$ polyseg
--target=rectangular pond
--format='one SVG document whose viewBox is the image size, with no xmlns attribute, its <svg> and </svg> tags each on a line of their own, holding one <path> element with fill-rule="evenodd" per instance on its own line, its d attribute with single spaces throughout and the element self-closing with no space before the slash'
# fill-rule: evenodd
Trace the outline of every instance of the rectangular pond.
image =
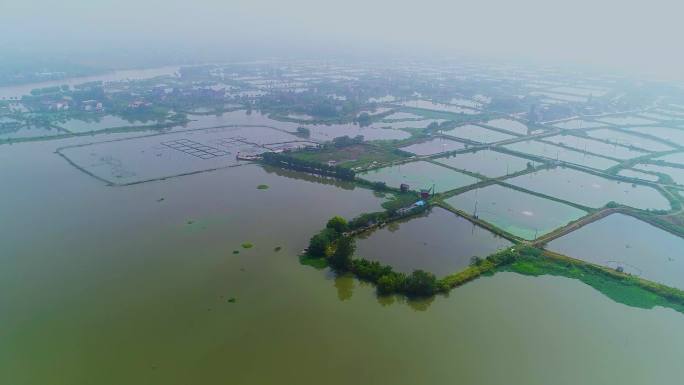
<svg viewBox="0 0 684 385">
<path fill-rule="evenodd" d="M 517 136 L 515 136 L 503 133 L 472 124 L 466 124 L 447 131 L 443 131 L 442 134 L 469 140 L 480 143 L 492 143 L 514 138 Z"/>
<path fill-rule="evenodd" d="M 678 152 L 680 153 L 675 153 L 655 158 L 655 160 L 661 160 L 670 163 L 679 164 L 684 165 L 684 153 L 682 152 Z"/>
<path fill-rule="evenodd" d="M 684 146 L 684 130 L 680 129 L 665 127 L 656 126 L 652 127 L 635 127 L 627 128 L 631 131 L 637 132 L 648 135 L 674 143 L 681 146 Z"/>
<path fill-rule="evenodd" d="M 649 119 L 651 119 L 663 121 L 670 121 L 675 120 L 673 116 L 655 112 L 649 112 L 645 113 L 640 113 L 639 116 Z"/>
<path fill-rule="evenodd" d="M 383 118 L 384 121 L 403 120 L 420 120 L 425 118 L 421 115 L 416 114 L 407 112 L 399 111 L 400 112 L 395 112 Z"/>
<path fill-rule="evenodd" d="M 485 125 L 497 128 L 518 134 L 523 135 L 527 135 L 529 130 L 527 126 L 521 122 L 509 119 L 494 119 L 484 123 Z"/>
<path fill-rule="evenodd" d="M 432 122 L 439 123 L 444 122 L 444 119 L 433 119 L 429 120 L 417 120 L 395 121 L 388 122 L 382 121 L 374 123 L 367 127 L 372 128 L 389 128 L 401 130 L 402 129 L 409 129 L 413 128 L 424 129 L 428 127 Z"/>
<path fill-rule="evenodd" d="M 606 124 L 578 119 L 570 120 L 558 123 L 554 123 L 553 126 L 564 129 L 573 129 L 571 130 L 579 129 L 592 128 L 597 127 L 606 126 Z"/>
<path fill-rule="evenodd" d="M 477 109 L 482 107 L 482 103 L 478 101 L 469 99 L 461 98 L 454 98 L 450 99 L 449 104 L 453 105 L 457 105 L 470 108 Z"/>
<path fill-rule="evenodd" d="M 573 150 L 547 143 L 531 140 L 514 143 L 503 146 L 514 151 L 518 151 L 524 153 L 539 156 L 553 160 L 557 160 L 602 170 L 609 168 L 618 164 L 618 162 L 605 158 Z"/>
<path fill-rule="evenodd" d="M 666 166 L 650 164 L 638 164 L 632 167 L 637 170 L 648 171 L 665 174 L 671 177 L 675 184 L 684 185 L 684 168 Z"/>
<path fill-rule="evenodd" d="M 632 169 L 623 169 L 618 172 L 618 175 L 633 178 L 639 179 L 652 182 L 657 182 L 659 179 L 659 177 L 655 175 Z"/>
<path fill-rule="evenodd" d="M 592 130 L 587 132 L 587 135 L 594 138 L 600 139 L 630 147 L 633 147 L 645 150 L 658 152 L 663 151 L 668 151 L 673 149 L 673 147 L 661 142 L 638 135 L 635 135 L 612 129 L 606 128 L 602 128 L 600 129 Z"/>
<path fill-rule="evenodd" d="M 584 97 L 591 96 L 595 97 L 602 96 L 608 92 L 605 90 L 591 89 L 578 87 L 564 86 L 560 86 L 562 87 L 557 87 L 550 89 L 551 92 L 555 92 L 575 95 L 580 96 L 586 96 Z"/>
<path fill-rule="evenodd" d="M 636 125 L 651 124 L 656 123 L 655 121 L 632 115 L 622 116 L 605 117 L 599 118 L 601 122 L 604 122 L 620 126 L 621 125 Z"/>
<path fill-rule="evenodd" d="M 443 112 L 462 114 L 476 114 L 479 112 L 477 110 L 470 108 L 440 103 L 436 103 L 431 101 L 423 100 L 414 100 L 400 103 L 400 105 L 407 107 Z"/>
<path fill-rule="evenodd" d="M 667 199 L 655 189 L 649 186 L 635 185 L 606 178 L 568 168 L 557 167 L 552 169 L 543 170 L 509 179 L 505 181 L 516 186 L 593 208 L 599 208 L 612 201 L 636 208 L 645 209 L 667 210 L 671 208 Z"/>
<path fill-rule="evenodd" d="M 616 144 L 610 144 L 596 140 L 586 138 L 572 135 L 556 135 L 554 136 L 544 138 L 543 140 L 558 144 L 562 144 L 569 147 L 576 149 L 582 152 L 589 152 L 618 159 L 624 160 L 646 155 L 645 152 L 638 151 Z"/>
<path fill-rule="evenodd" d="M 153 135 L 129 139 L 102 142 L 81 146 L 68 147 L 60 150 L 61 154 L 82 170 L 94 176 L 113 184 L 123 185 L 176 176 L 232 166 L 240 164 L 236 157 L 237 153 L 256 154 L 264 152 L 271 148 L 271 144 L 276 147 L 288 142 L 294 144 L 301 143 L 296 136 L 265 127 L 231 127 Z"/>
<path fill-rule="evenodd" d="M 523 239 L 532 240 L 581 217 L 588 214 L 584 211 L 566 204 L 547 199 L 499 185 L 491 185 L 483 188 L 471 190 L 447 199 L 445 203 L 471 214 L 476 213 L 479 218 Z"/>
<path fill-rule="evenodd" d="M 413 144 L 411 145 L 399 148 L 400 150 L 421 156 L 426 155 L 430 155 L 459 150 L 465 148 L 465 144 L 452 140 L 444 138 L 434 138 L 427 141 Z"/>
<path fill-rule="evenodd" d="M 611 268 L 621 267 L 625 272 L 673 287 L 684 290 L 684 239 L 674 235 L 633 217 L 621 214 L 613 214 L 596 222 L 591 223 L 567 235 L 552 241 L 547 245 L 548 249 L 579 259 Z"/>
<path fill-rule="evenodd" d="M 373 182 L 383 182 L 390 187 L 399 188 L 402 183 L 408 184 L 412 190 L 419 190 L 425 188 L 429 188 L 435 184 L 435 192 L 444 192 L 476 183 L 480 180 L 474 177 L 425 161 L 417 161 L 378 169 L 369 171 L 358 175 L 361 178 Z"/>
<path fill-rule="evenodd" d="M 406 139 L 411 135 L 404 131 L 386 128 L 380 128 L 368 126 L 364 127 L 359 125 L 350 123 L 344 124 L 309 124 L 281 121 L 276 120 L 257 112 L 248 113 L 244 110 L 237 110 L 223 113 L 219 115 L 189 115 L 188 117 L 191 121 L 183 127 L 193 129 L 232 126 L 258 126 L 269 127 L 293 133 L 297 131 L 298 127 L 304 127 L 309 130 L 310 136 L 305 139 L 310 139 L 320 141 L 329 141 L 337 137 L 346 136 L 353 137 L 359 135 L 363 135 L 365 140 L 383 140 Z"/>
<path fill-rule="evenodd" d="M 0 128 L 0 140 L 19 139 L 46 137 L 65 134 L 69 133 L 61 128 L 51 127 L 40 127 L 21 125 L 17 125 L 15 126 L 9 126 Z"/>
<path fill-rule="evenodd" d="M 449 211 L 434 207 L 428 215 L 410 219 L 408 221 L 396 222 L 358 239 L 356 255 L 392 266 L 395 271 L 409 273 L 417 269 L 428 271 L 440 277 L 460 271 L 469 266 L 472 256 L 484 258 L 499 249 L 511 246 L 509 241 L 490 232 Z"/>
<path fill-rule="evenodd" d="M 116 128 L 153 125 L 157 123 L 156 121 L 148 121 L 144 122 L 140 121 L 129 121 L 117 116 L 111 115 L 106 115 L 98 117 L 94 117 L 90 120 L 85 120 L 71 119 L 63 123 L 57 123 L 58 126 L 72 133 L 79 133 L 104 130 L 111 128 Z"/>
<path fill-rule="evenodd" d="M 544 96 L 549 98 L 558 100 L 566 102 L 578 102 L 582 103 L 587 101 L 589 99 L 585 96 L 581 96 L 565 94 L 560 93 L 548 92 L 533 92 L 529 94 L 539 96 Z"/>
<path fill-rule="evenodd" d="M 434 159 L 435 161 L 457 169 L 468 171 L 492 178 L 512 174 L 526 169 L 529 164 L 533 165 L 537 162 L 523 158 L 491 150 L 479 150 L 481 151 L 464 153 L 441 158 Z"/>
</svg>

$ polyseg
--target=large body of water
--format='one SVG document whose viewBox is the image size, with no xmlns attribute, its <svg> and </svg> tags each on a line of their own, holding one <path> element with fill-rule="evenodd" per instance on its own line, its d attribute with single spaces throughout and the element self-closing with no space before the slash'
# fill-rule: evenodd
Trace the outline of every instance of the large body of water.
<svg viewBox="0 0 684 385">
<path fill-rule="evenodd" d="M 16 385 L 52 384 L 144 385 L 219 384 L 412 384 L 461 383 L 475 385 L 677 384 L 684 376 L 679 360 L 684 354 L 684 315 L 669 309 L 637 309 L 618 304 L 578 281 L 548 276 L 533 278 L 506 272 L 482 278 L 432 300 L 415 302 L 375 296 L 373 287 L 348 277 L 335 277 L 331 272 L 300 265 L 296 256 L 332 214 L 350 216 L 379 208 L 381 201 L 369 191 L 342 184 L 324 183 L 250 165 L 126 187 L 110 187 L 70 166 L 53 151 L 58 147 L 100 139 L 96 137 L 0 146 L 0 245 L 0 383 Z M 253 242 L 253 249 L 241 249 L 242 242 Z M 260 183 L 271 186 L 266 190 L 255 189 Z"/>
</svg>

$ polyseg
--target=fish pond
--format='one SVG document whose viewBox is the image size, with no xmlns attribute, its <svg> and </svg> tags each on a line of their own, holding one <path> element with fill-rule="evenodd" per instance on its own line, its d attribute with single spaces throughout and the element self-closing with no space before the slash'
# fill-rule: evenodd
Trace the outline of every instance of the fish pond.
<svg viewBox="0 0 684 385">
<path fill-rule="evenodd" d="M 186 131 L 103 142 L 64 148 L 59 151 L 64 157 L 84 171 L 109 183 L 116 184 L 130 184 L 238 165 L 244 162 L 235 159 L 238 153 L 255 155 L 270 150 L 269 142 L 273 142 L 276 147 L 282 142 L 301 143 L 296 136 L 265 127 L 227 127 L 193 131 Z"/>
<path fill-rule="evenodd" d="M 367 140 L 384 140 L 405 139 L 411 136 L 408 132 L 393 129 L 385 128 L 362 127 L 355 124 L 309 124 L 281 121 L 276 120 L 257 112 L 248 113 L 244 110 L 238 110 L 223 113 L 219 115 L 189 115 L 188 117 L 191 121 L 184 126 L 191 129 L 232 126 L 258 126 L 271 127 L 276 129 L 293 133 L 297 132 L 299 127 L 303 127 L 309 130 L 309 135 L 306 139 L 321 141 L 328 141 L 337 137 L 346 136 L 354 137 L 361 134 Z"/>
<path fill-rule="evenodd" d="M 618 164 L 618 162 L 598 156 L 586 153 L 539 141 L 528 141 L 518 142 L 506 145 L 504 147 L 511 150 L 555 160 L 576 164 L 602 170 L 609 168 Z"/>
<path fill-rule="evenodd" d="M 435 192 L 443 192 L 466 186 L 472 184 L 476 183 L 480 180 L 474 177 L 425 161 L 418 161 L 391 166 L 369 171 L 358 175 L 361 178 L 373 182 L 382 182 L 391 187 L 397 188 L 404 183 L 409 185 L 412 190 L 418 190 L 435 186 Z"/>
<path fill-rule="evenodd" d="M 562 237 L 552 241 L 547 245 L 548 249 L 576 258 L 611 268 L 621 267 L 624 271 L 640 277 L 684 290 L 684 239 L 630 216 L 618 213 L 589 224 Z"/>
<path fill-rule="evenodd" d="M 636 116 L 616 116 L 612 117 L 604 117 L 600 118 L 600 121 L 616 125 L 636 125 L 651 124 L 655 123 L 655 121 Z"/>
<path fill-rule="evenodd" d="M 659 180 L 659 176 L 632 169 L 623 169 L 618 172 L 618 175 L 633 178 L 639 179 L 652 182 L 656 182 Z"/>
<path fill-rule="evenodd" d="M 457 169 L 463 170 L 482 175 L 491 178 L 503 176 L 515 173 L 526 169 L 530 165 L 534 166 L 537 162 L 523 158 L 491 150 L 479 150 L 481 151 L 463 153 L 441 158 L 434 159 L 435 161 Z"/>
<path fill-rule="evenodd" d="M 547 199 L 499 185 L 491 185 L 482 188 L 474 189 L 447 199 L 445 203 L 470 214 L 476 214 L 479 218 L 496 226 L 509 233 L 524 239 L 532 240 L 567 224 L 587 214 L 585 211 L 566 204 Z"/>
<path fill-rule="evenodd" d="M 669 210 L 671 206 L 665 197 L 652 187 L 618 181 L 583 172 L 568 168 L 557 167 L 552 169 L 541 170 L 506 180 L 506 182 L 516 186 L 571 202 L 594 208 L 599 208 L 613 201 L 629 206 L 642 209 Z"/>
<path fill-rule="evenodd" d="M 129 121 L 117 116 L 111 115 L 105 115 L 103 116 L 94 118 L 91 120 L 85 120 L 71 119 L 63 123 L 57 123 L 58 126 L 72 133 L 79 133 L 103 130 L 113 128 L 118 128 L 140 126 L 147 126 L 156 124 L 158 122 L 152 121 L 143 122 L 141 121 Z"/>
<path fill-rule="evenodd" d="M 60 128 L 48 126 L 49 127 L 41 127 L 22 125 L 12 126 L 0 128 L 0 140 L 24 139 L 33 138 L 37 138 L 68 134 L 68 132 Z"/>
<path fill-rule="evenodd" d="M 632 167 L 638 170 L 654 172 L 664 174 L 670 176 L 675 183 L 680 185 L 684 185 L 684 168 L 665 166 L 661 165 L 649 164 L 638 164 Z"/>
<path fill-rule="evenodd" d="M 467 124 L 447 131 L 443 131 L 443 134 L 476 142 L 483 143 L 492 143 L 514 138 L 517 137 L 512 135 L 503 133 L 476 125 L 471 124 Z"/>
<path fill-rule="evenodd" d="M 417 100 L 413 101 L 409 101 L 401 103 L 400 105 L 407 107 L 443 112 L 453 113 L 460 114 L 476 114 L 479 112 L 474 109 L 460 106 L 433 102 L 425 100 Z"/>
<path fill-rule="evenodd" d="M 527 135 L 529 129 L 526 125 L 518 121 L 513 120 L 509 119 L 494 119 L 484 123 L 485 125 L 497 128 L 518 134 L 523 135 Z"/>
<path fill-rule="evenodd" d="M 684 152 L 678 152 L 680 153 L 676 153 L 670 154 L 656 158 L 654 159 L 657 160 L 661 160 L 670 163 L 679 164 L 684 165 Z"/>
<path fill-rule="evenodd" d="M 668 151 L 673 149 L 672 147 L 661 142 L 643 137 L 644 136 L 635 135 L 611 129 L 603 128 L 602 129 L 592 130 L 587 132 L 587 135 L 591 137 L 604 140 L 610 142 L 620 144 L 624 146 L 639 148 L 649 151 Z"/>
<path fill-rule="evenodd" d="M 570 120 L 558 123 L 554 123 L 553 126 L 564 129 L 569 129 L 573 130 L 606 126 L 606 124 L 578 119 Z"/>
<path fill-rule="evenodd" d="M 495 251 L 512 245 L 509 241 L 492 233 L 449 211 L 439 208 L 432 208 L 429 214 L 403 221 L 394 223 L 366 235 L 357 241 L 357 255 L 370 260 L 374 260 L 393 267 L 397 271 L 407 273 L 420 269 L 430 272 L 440 277 L 460 271 L 469 265 L 473 256 L 484 258 Z"/>
<path fill-rule="evenodd" d="M 637 132 L 655 137 L 676 144 L 680 146 L 684 146 L 684 129 L 680 129 L 665 127 L 656 126 L 652 127 L 635 127 L 627 128 L 631 131 Z"/>
<path fill-rule="evenodd" d="M 609 144 L 600 141 L 572 135 L 556 135 L 554 136 L 543 138 L 546 141 L 567 146 L 583 152 L 589 152 L 618 159 L 624 160 L 646 155 L 645 152 L 638 151 L 615 144 Z"/>
<path fill-rule="evenodd" d="M 383 120 L 389 121 L 400 120 L 417 120 L 426 119 L 421 115 L 407 112 L 399 111 L 400 112 L 395 112 L 389 115 L 384 117 Z"/>
<path fill-rule="evenodd" d="M 463 143 L 448 139 L 442 138 L 434 138 L 427 141 L 413 144 L 408 146 L 399 148 L 400 150 L 421 156 L 426 155 L 430 155 L 459 150 L 466 147 Z"/>
</svg>

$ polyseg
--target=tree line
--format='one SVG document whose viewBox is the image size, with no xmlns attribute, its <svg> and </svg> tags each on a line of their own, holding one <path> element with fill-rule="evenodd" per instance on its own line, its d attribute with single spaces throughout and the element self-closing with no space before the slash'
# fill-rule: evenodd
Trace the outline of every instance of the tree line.
<svg viewBox="0 0 684 385">
<path fill-rule="evenodd" d="M 339 272 L 352 272 L 359 278 L 376 284 L 378 292 L 382 294 L 399 293 L 415 297 L 431 296 L 446 289 L 437 279 L 434 274 L 420 270 L 415 270 L 410 275 L 394 271 L 391 266 L 383 265 L 376 261 L 371 261 L 353 256 L 356 250 L 355 238 L 345 233 L 350 229 L 350 223 L 340 216 L 335 216 L 328 221 L 325 228 L 311 238 L 307 251 L 308 257 L 323 258 L 335 270 Z"/>
<path fill-rule="evenodd" d="M 268 152 L 263 154 L 263 162 L 274 166 L 327 176 L 330 176 L 346 180 L 354 180 L 355 176 L 355 172 L 346 168 L 334 165 L 330 165 L 299 159 L 285 154 Z"/>
</svg>

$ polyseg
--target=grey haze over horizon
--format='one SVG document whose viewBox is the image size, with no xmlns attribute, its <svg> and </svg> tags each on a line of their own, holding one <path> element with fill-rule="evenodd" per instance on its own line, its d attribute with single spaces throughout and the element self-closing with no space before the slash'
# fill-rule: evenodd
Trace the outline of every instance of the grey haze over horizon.
<svg viewBox="0 0 684 385">
<path fill-rule="evenodd" d="M 108 56 L 169 52 L 178 57 L 202 56 L 210 60 L 238 59 L 252 56 L 317 55 L 323 57 L 341 55 L 400 56 L 437 58 L 467 55 L 492 58 L 586 66 L 645 74 L 659 78 L 684 80 L 684 57 L 679 40 L 684 34 L 684 23 L 680 22 L 684 6 L 675 0 L 634 1 L 602 0 L 546 1 L 542 0 L 418 1 L 389 0 L 361 1 L 292 0 L 288 1 L 266 0 L 235 1 L 199 0 L 193 1 L 115 0 L 26 0 L 0 5 L 0 47 L 7 52 L 45 53 L 88 57 L 107 52 Z"/>
</svg>

